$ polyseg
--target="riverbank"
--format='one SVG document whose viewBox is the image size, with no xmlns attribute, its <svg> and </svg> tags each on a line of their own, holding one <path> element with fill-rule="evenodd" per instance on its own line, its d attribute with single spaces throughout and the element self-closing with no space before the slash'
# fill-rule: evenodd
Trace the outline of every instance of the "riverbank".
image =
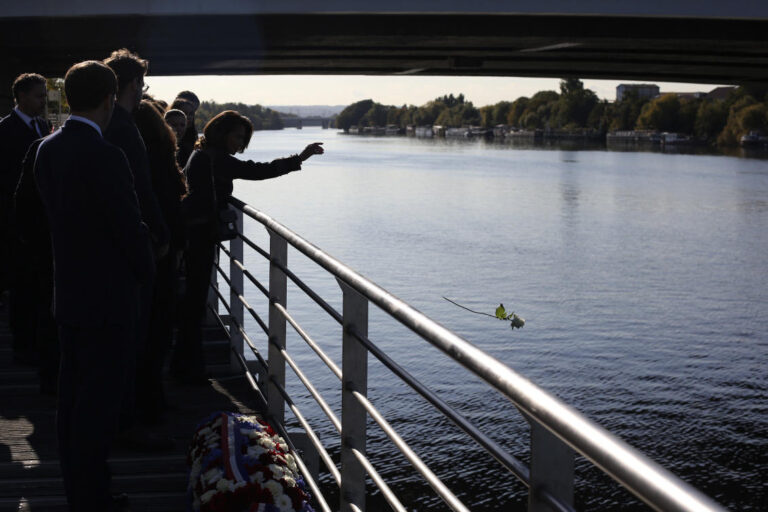
<svg viewBox="0 0 768 512">
<path fill-rule="evenodd" d="M 362 137 L 397 137 L 418 140 L 425 143 L 468 144 L 492 147 L 509 147 L 522 149 L 563 150 L 568 151 L 599 150 L 625 152 L 639 152 L 696 155 L 715 155 L 745 158 L 768 159 L 768 146 L 751 146 L 717 147 L 681 134 L 640 131 L 611 132 L 604 134 L 594 132 L 529 130 L 507 131 L 498 127 L 492 130 L 477 127 L 447 128 L 440 126 L 419 126 L 400 131 L 395 127 L 370 127 L 360 130 L 338 131 L 338 135 L 348 135 Z"/>
</svg>

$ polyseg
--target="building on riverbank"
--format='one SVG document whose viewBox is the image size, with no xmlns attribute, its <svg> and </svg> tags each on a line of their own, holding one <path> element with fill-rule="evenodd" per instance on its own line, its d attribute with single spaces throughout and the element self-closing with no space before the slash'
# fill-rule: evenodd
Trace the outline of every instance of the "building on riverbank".
<svg viewBox="0 0 768 512">
<path fill-rule="evenodd" d="M 619 102 L 623 100 L 627 93 L 631 92 L 635 93 L 638 99 L 650 99 L 659 96 L 660 90 L 658 86 L 654 84 L 621 84 L 616 87 L 616 101 Z"/>
</svg>

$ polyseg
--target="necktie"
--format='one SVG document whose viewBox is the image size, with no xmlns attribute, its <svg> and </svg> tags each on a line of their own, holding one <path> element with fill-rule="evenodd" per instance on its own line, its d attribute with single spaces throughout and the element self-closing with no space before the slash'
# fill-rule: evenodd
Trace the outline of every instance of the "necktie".
<svg viewBox="0 0 768 512">
<path fill-rule="evenodd" d="M 42 135 L 40 132 L 39 126 L 36 118 L 32 118 L 31 121 L 31 126 L 36 135 L 40 136 Z"/>
</svg>

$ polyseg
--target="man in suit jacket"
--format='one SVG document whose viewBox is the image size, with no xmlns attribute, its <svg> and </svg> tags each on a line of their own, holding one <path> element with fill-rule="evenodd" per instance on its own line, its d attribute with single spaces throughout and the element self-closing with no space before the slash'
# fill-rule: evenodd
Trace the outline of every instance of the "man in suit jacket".
<svg viewBox="0 0 768 512">
<path fill-rule="evenodd" d="M 57 425 L 63 479 L 70 508 L 79 512 L 119 510 L 109 492 L 109 471 L 107 465 L 110 444 L 118 426 L 120 403 L 128 379 L 126 361 L 135 348 L 139 306 L 139 286 L 153 278 L 154 263 L 147 227 L 142 221 L 130 167 L 124 153 L 101 137 L 108 124 L 114 105 L 117 80 L 110 68 L 99 62 L 88 61 L 72 66 L 65 76 L 65 90 L 72 114 L 60 130 L 45 139 L 38 150 L 34 173 L 50 227 L 54 260 L 54 315 L 58 325 L 62 359 L 59 386 Z"/>
<path fill-rule="evenodd" d="M 105 134 L 105 139 L 123 150 L 131 167 L 143 221 L 148 225 L 156 259 L 164 256 L 169 249 L 170 235 L 151 182 L 150 167 L 146 147 L 133 118 L 133 112 L 139 105 L 145 88 L 144 77 L 148 66 L 147 62 L 127 49 L 115 50 L 104 62 L 114 71 L 118 81 L 117 98 L 113 115 Z M 170 447 L 172 440 L 158 438 L 136 422 L 137 413 L 152 401 L 152 397 L 137 391 L 136 386 L 129 389 L 124 399 L 121 421 L 121 442 L 127 445 L 144 449 L 161 449 Z M 142 370 L 147 367 L 146 360 L 148 354 L 149 326 L 154 283 L 149 282 L 140 289 L 140 311 L 137 350 L 134 359 L 134 382 L 140 382 Z M 143 390 L 144 386 L 138 386 L 138 390 Z M 160 394 L 161 388 L 154 391 Z"/>
<path fill-rule="evenodd" d="M 22 162 L 32 142 L 48 134 L 51 128 L 42 117 L 45 111 L 47 96 L 46 79 L 38 74 L 26 73 L 17 77 L 12 86 L 12 90 L 16 105 L 9 115 L 0 121 L 0 292 L 6 288 L 10 290 L 10 303 L 9 318 L 13 335 L 14 359 L 18 362 L 30 364 L 36 361 L 35 331 L 37 302 L 36 293 L 36 280 L 34 270 L 29 264 L 29 257 L 18 244 L 14 228 L 11 208 L 13 195 L 20 177 Z"/>
</svg>

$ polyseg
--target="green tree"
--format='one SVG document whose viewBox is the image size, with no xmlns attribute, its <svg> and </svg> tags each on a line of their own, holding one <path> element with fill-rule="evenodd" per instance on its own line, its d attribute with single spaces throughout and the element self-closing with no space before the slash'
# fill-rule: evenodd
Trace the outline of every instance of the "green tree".
<svg viewBox="0 0 768 512">
<path fill-rule="evenodd" d="M 598 102 L 591 111 L 587 119 L 586 127 L 604 134 L 608 131 L 616 111 L 615 105 L 610 103 L 606 100 Z"/>
<path fill-rule="evenodd" d="M 740 138 L 751 130 L 745 127 L 755 124 L 760 105 L 752 96 L 747 94 L 742 90 L 725 101 L 730 104 L 728 115 L 728 119 L 724 128 L 717 138 L 717 144 L 720 146 L 734 146 L 739 144 Z M 750 108 L 751 112 L 747 112 Z"/>
<path fill-rule="evenodd" d="M 357 126 L 365 114 L 370 110 L 374 103 L 372 99 L 367 99 L 351 104 L 339 113 L 336 119 L 336 127 L 345 131 L 349 131 L 349 128 L 353 126 Z"/>
<path fill-rule="evenodd" d="M 714 141 L 723 130 L 727 122 L 729 111 L 724 101 L 709 100 L 701 102 L 699 106 L 694 125 L 694 134 L 699 138 L 710 141 Z"/>
<path fill-rule="evenodd" d="M 511 103 L 506 119 L 506 123 L 512 126 L 520 126 L 520 119 L 523 113 L 527 107 L 530 100 L 526 97 L 520 97 Z"/>
<path fill-rule="evenodd" d="M 588 89 L 584 89 L 583 84 L 579 79 L 572 78 L 560 80 L 560 95 L 557 101 L 557 115 L 554 121 L 558 127 L 569 128 L 581 128 L 585 127 L 590 114 L 599 101 L 596 94 L 592 91 Z"/>
<path fill-rule="evenodd" d="M 678 116 L 680 112 L 680 99 L 674 94 L 665 94 L 652 100 L 643 106 L 640 115 L 637 120 L 637 129 L 654 130 L 672 132 L 677 131 L 678 123 Z"/>
<path fill-rule="evenodd" d="M 611 119 L 608 127 L 609 131 L 615 131 L 632 130 L 636 127 L 639 116 L 643 107 L 649 100 L 639 98 L 636 91 L 630 89 L 624 96 L 621 101 L 614 104 L 610 118 Z"/>
<path fill-rule="evenodd" d="M 540 91 L 532 96 L 521 115 L 519 123 L 521 127 L 529 129 L 542 129 L 550 126 L 550 119 L 559 99 L 559 94 L 554 91 Z"/>
</svg>

